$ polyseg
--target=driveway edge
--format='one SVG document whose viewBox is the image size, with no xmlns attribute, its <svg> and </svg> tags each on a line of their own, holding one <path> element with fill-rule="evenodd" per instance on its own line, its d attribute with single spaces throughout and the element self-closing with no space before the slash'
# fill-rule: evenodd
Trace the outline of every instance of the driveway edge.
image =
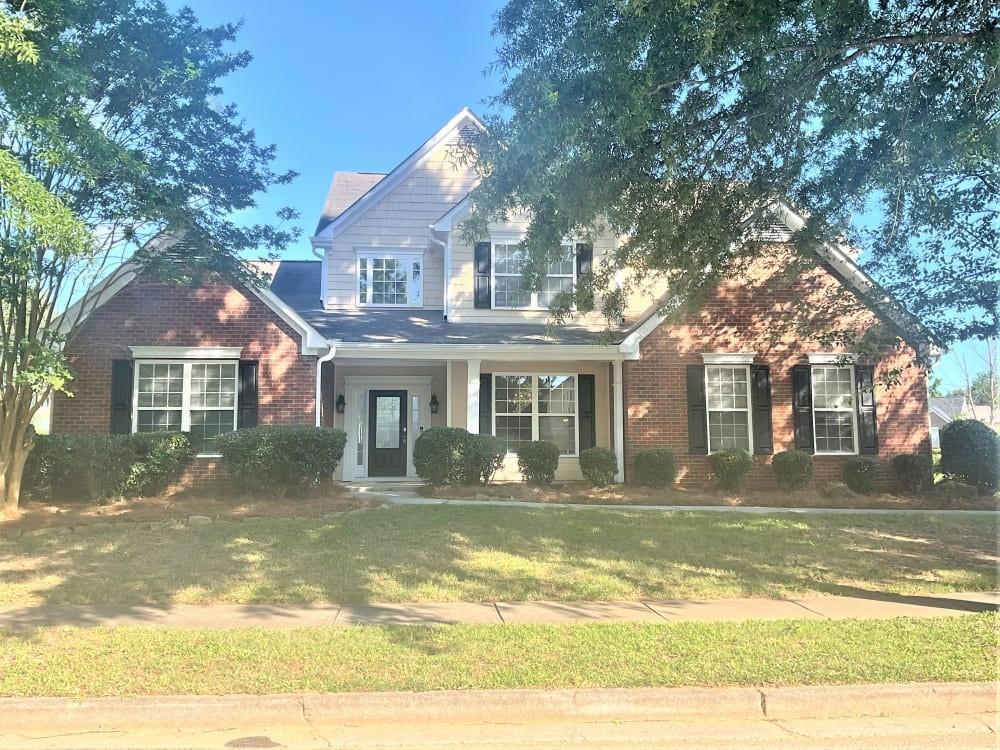
<svg viewBox="0 0 1000 750">
<path fill-rule="evenodd" d="M 998 683 L 909 683 L 905 684 L 752 688 L 684 688 L 513 690 L 453 690 L 418 693 L 402 692 L 282 695 L 176 696 L 83 699 L 51 698 L 0 698 L 0 722 L 5 732 L 37 730 L 102 731 L 145 728 L 184 728 L 230 726 L 288 726 L 307 722 L 311 725 L 410 724 L 564 721 L 637 721 L 693 719 L 748 720 L 827 719 L 869 716 L 947 716 L 996 712 Z"/>
</svg>

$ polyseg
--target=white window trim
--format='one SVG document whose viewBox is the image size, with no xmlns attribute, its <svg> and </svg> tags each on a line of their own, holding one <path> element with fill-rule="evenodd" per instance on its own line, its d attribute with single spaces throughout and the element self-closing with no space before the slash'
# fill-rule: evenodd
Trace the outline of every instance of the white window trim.
<svg viewBox="0 0 1000 750">
<path fill-rule="evenodd" d="M 495 437 L 498 413 L 496 407 L 495 395 L 496 389 L 496 377 L 531 377 L 532 405 L 531 419 L 532 429 L 532 441 L 539 441 L 539 416 L 574 416 L 574 453 L 560 453 L 560 458 L 571 458 L 579 456 L 580 438 L 579 434 L 580 426 L 579 401 L 579 377 L 578 373 L 560 372 L 545 372 L 537 373 L 515 372 L 494 372 L 490 380 L 491 384 L 491 392 L 487 395 L 490 400 L 492 419 L 492 433 Z M 574 414 L 556 413 L 541 415 L 538 410 L 539 381 L 540 377 L 572 377 L 574 384 Z M 512 414 L 506 412 L 498 416 L 530 416 L 525 414 Z M 516 454 L 508 452 L 506 456 L 511 456 Z"/>
<path fill-rule="evenodd" d="M 749 353 L 703 353 L 702 355 L 704 365 L 738 365 L 742 364 L 751 365 L 755 357 L 755 353 L 751 352 Z"/>
<path fill-rule="evenodd" d="M 242 347 L 192 347 L 170 346 L 130 346 L 130 350 L 135 360 L 177 360 L 186 359 L 209 360 L 240 360 L 242 353 Z"/>
<path fill-rule="evenodd" d="M 491 235 L 490 262 L 490 274 L 491 308 L 497 310 L 524 311 L 546 311 L 550 308 L 538 304 L 539 290 L 531 290 L 529 306 L 509 306 L 497 304 L 496 281 L 497 277 L 496 268 L 496 248 L 497 244 L 508 245 L 515 245 L 524 240 L 523 236 L 507 235 L 497 234 L 499 235 Z M 571 278 L 573 287 L 576 287 L 577 279 L 576 240 L 565 239 L 560 246 L 569 245 L 571 249 L 572 270 L 571 274 L 546 274 L 546 277 L 559 278 Z M 519 274 L 499 274 L 504 277 L 523 276 Z"/>
<path fill-rule="evenodd" d="M 411 247 L 366 247 L 356 247 L 355 274 L 355 297 L 358 307 L 399 309 L 423 308 L 423 283 L 426 273 L 426 266 L 422 249 Z M 390 258 L 406 262 L 408 266 L 407 281 L 407 300 L 406 304 L 381 303 L 374 303 L 361 300 L 361 260 L 386 259 Z M 414 282 L 412 275 L 412 264 L 415 260 L 420 262 L 420 278 Z M 370 278 L 367 290 L 370 296 L 372 287 Z"/>
<path fill-rule="evenodd" d="M 837 365 L 842 366 L 853 365 L 858 359 L 858 355 L 851 353 L 813 353 L 808 355 L 808 360 L 811 365 Z"/>
<path fill-rule="evenodd" d="M 857 382 L 854 364 L 847 364 L 843 362 L 843 358 L 850 355 L 820 355 L 824 356 L 834 356 L 841 359 L 833 361 L 821 361 L 814 364 L 812 358 L 818 355 L 810 355 L 810 381 L 813 445 L 814 455 L 845 456 L 859 455 L 859 439 L 857 409 Z M 849 369 L 853 405 L 850 410 L 852 417 L 852 434 L 854 449 L 850 451 L 819 451 L 816 424 L 815 383 L 814 374 L 816 369 L 845 369 Z M 846 409 L 819 409 L 825 412 L 846 412 Z"/>
<path fill-rule="evenodd" d="M 233 364 L 235 368 L 236 390 L 233 411 L 233 430 L 238 429 L 239 399 L 239 360 L 210 359 L 206 360 L 180 359 L 136 359 L 134 361 L 132 397 L 132 411 L 131 430 L 134 435 L 138 432 L 138 411 L 181 411 L 181 432 L 191 432 L 191 372 L 194 364 Z M 146 364 L 182 365 L 182 407 L 138 407 L 139 366 Z M 216 458 L 222 455 L 217 452 L 199 452 L 196 456 Z M 196 409 L 200 411 L 228 411 L 228 408 L 209 408 Z M 139 347 L 132 347 L 133 351 Z"/>
<path fill-rule="evenodd" d="M 728 361 L 709 363 L 707 359 L 704 371 L 705 405 L 706 417 L 706 436 L 709 454 L 716 452 L 712 447 L 710 416 L 712 412 L 746 412 L 747 416 L 748 440 L 748 453 L 754 455 L 753 432 L 752 376 L 750 364 L 733 363 Z M 747 396 L 747 409 L 730 408 L 714 409 L 710 408 L 708 389 L 708 367 L 735 369 L 743 368 L 746 372 Z M 723 356 L 742 357 L 748 355 L 719 355 Z M 751 362 L 754 355 L 750 354 Z"/>
</svg>

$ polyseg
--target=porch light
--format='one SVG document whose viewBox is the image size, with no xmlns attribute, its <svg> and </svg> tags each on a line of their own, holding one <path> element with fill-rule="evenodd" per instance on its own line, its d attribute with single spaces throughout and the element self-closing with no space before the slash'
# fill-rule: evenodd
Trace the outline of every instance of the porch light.
<svg viewBox="0 0 1000 750">
<path fill-rule="evenodd" d="M 339 414 L 343 414 L 345 410 L 346 404 L 346 400 L 343 392 L 337 396 L 335 404 L 336 412 Z"/>
<path fill-rule="evenodd" d="M 434 414 L 438 413 L 439 403 L 438 399 L 436 394 L 432 394 L 429 404 L 431 413 Z"/>
</svg>

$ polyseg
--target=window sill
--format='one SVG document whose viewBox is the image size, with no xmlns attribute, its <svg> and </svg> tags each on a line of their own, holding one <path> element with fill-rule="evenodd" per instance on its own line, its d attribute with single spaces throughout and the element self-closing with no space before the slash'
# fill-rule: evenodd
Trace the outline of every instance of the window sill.
<svg viewBox="0 0 1000 750">
<path fill-rule="evenodd" d="M 209 458 L 213 459 L 222 458 L 222 453 L 198 453 L 194 458 L 201 459 Z"/>
</svg>

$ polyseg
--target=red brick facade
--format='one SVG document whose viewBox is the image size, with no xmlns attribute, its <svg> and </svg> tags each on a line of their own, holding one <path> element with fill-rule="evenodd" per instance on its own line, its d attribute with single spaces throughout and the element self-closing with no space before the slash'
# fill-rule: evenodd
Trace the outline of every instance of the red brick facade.
<svg viewBox="0 0 1000 750">
<path fill-rule="evenodd" d="M 755 352 L 754 363 L 769 365 L 772 397 L 772 433 L 775 453 L 794 448 L 792 365 L 807 363 L 809 353 L 844 351 L 830 345 L 804 339 L 788 325 L 788 315 L 803 309 L 797 304 L 826 297 L 841 283 L 826 270 L 818 269 L 791 277 L 781 272 L 780 253 L 768 261 L 758 262 L 748 275 L 752 280 L 724 283 L 699 310 L 678 323 L 664 323 L 641 343 L 641 360 L 626 362 L 624 378 L 626 415 L 625 436 L 627 466 L 638 451 L 650 448 L 669 448 L 678 459 L 680 485 L 695 487 L 709 482 L 709 456 L 689 454 L 687 417 L 686 366 L 704 363 L 701 354 L 719 352 Z M 876 381 L 881 373 L 901 367 L 897 383 L 891 386 L 876 385 L 876 403 L 879 461 L 884 461 L 896 454 L 930 450 L 926 379 L 923 370 L 912 365 L 913 350 L 889 351 L 875 363 Z M 845 457 L 818 455 L 814 461 L 816 486 L 840 480 Z M 878 322 L 872 312 L 858 308 L 838 319 L 838 325 L 863 332 Z M 754 486 L 771 486 L 772 479 L 768 466 L 771 456 L 758 455 L 748 482 Z M 883 486 L 894 484 L 890 471 L 880 471 Z"/>
</svg>

